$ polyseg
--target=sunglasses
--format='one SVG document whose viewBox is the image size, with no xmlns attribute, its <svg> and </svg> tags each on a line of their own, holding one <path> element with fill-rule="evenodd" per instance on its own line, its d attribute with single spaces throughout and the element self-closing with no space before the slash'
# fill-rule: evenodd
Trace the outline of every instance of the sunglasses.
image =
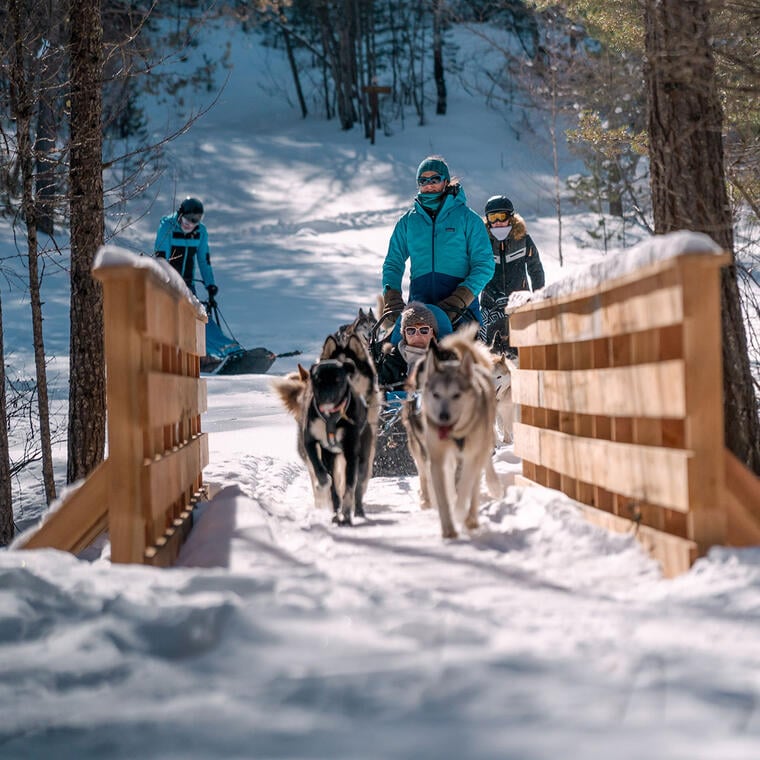
<svg viewBox="0 0 760 760">
<path fill-rule="evenodd" d="M 489 223 L 500 222 L 505 222 L 509 220 L 511 215 L 510 215 L 505 212 L 492 212 L 487 214 L 487 220 Z"/>
<path fill-rule="evenodd" d="M 423 186 L 431 184 L 437 184 L 443 181 L 443 177 L 440 175 L 432 175 L 434 176 L 422 177 L 418 178 L 417 182 L 419 186 Z"/>
<path fill-rule="evenodd" d="M 405 328 L 405 333 L 410 336 L 414 335 L 419 332 L 419 334 L 423 335 L 427 335 L 431 332 L 432 328 L 428 326 L 424 326 L 418 327 L 410 326 Z"/>
<path fill-rule="evenodd" d="M 189 223 L 198 225 L 201 222 L 202 214 L 192 213 L 190 214 L 182 214 L 182 218 Z"/>
</svg>

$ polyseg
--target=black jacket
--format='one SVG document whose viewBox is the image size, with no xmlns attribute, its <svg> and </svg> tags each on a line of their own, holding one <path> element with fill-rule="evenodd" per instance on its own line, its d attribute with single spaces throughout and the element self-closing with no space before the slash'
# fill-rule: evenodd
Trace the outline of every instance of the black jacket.
<svg viewBox="0 0 760 760">
<path fill-rule="evenodd" d="M 531 237 L 527 234 L 525 224 L 520 215 L 515 215 L 515 223 L 506 241 L 499 241 L 489 234 L 493 250 L 495 265 L 495 274 L 481 293 L 481 307 L 485 310 L 489 310 L 497 299 L 509 296 L 513 292 L 519 290 L 537 290 L 545 285 L 545 277 L 543 267 L 536 247 Z"/>
<path fill-rule="evenodd" d="M 377 363 L 378 381 L 381 386 L 385 386 L 389 390 L 401 390 L 408 374 L 408 365 L 407 361 L 400 353 L 398 346 L 396 346 L 387 353 L 383 353 Z"/>
</svg>

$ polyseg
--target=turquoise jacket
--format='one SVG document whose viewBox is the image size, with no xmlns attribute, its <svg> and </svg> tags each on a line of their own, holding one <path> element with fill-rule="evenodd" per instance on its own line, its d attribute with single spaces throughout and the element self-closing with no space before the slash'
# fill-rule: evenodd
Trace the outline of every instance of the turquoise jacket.
<svg viewBox="0 0 760 760">
<path fill-rule="evenodd" d="M 434 305 L 448 296 L 460 285 L 467 287 L 476 297 L 470 307 L 474 317 L 480 321 L 478 295 L 494 275 L 494 263 L 491 245 L 485 225 L 480 216 L 466 205 L 466 197 L 463 189 L 456 185 L 450 187 L 434 220 L 416 199 L 411 209 L 404 214 L 395 226 L 383 266 L 383 290 L 392 289 L 400 291 L 407 261 L 410 260 L 410 286 L 409 301 L 415 300 Z"/>
<path fill-rule="evenodd" d="M 180 225 L 177 213 L 162 218 L 159 227 L 154 248 L 155 257 L 166 258 L 183 278 L 189 289 L 195 294 L 195 262 L 197 261 L 203 283 L 207 287 L 215 284 L 213 270 L 211 264 L 207 229 L 201 221 L 191 233 L 184 233 Z"/>
</svg>

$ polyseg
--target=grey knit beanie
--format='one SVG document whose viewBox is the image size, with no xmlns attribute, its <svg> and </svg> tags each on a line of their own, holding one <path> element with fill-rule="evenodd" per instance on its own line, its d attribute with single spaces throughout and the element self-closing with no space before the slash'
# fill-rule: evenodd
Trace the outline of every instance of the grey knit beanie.
<svg viewBox="0 0 760 760">
<path fill-rule="evenodd" d="M 401 323 L 402 336 L 407 326 L 418 325 L 426 325 L 430 326 L 437 338 L 438 327 L 436 319 L 431 310 L 426 307 L 422 302 L 414 301 L 409 303 L 406 309 L 402 312 Z"/>
</svg>

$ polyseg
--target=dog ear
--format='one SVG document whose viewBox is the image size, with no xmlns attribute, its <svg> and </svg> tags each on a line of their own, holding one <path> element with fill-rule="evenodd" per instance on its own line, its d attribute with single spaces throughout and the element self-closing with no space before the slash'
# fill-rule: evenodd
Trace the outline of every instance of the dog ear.
<svg viewBox="0 0 760 760">
<path fill-rule="evenodd" d="M 356 354 L 359 358 L 366 358 L 366 353 L 365 346 L 362 340 L 356 335 L 352 334 L 348 340 L 347 349 L 351 351 Z"/>
<path fill-rule="evenodd" d="M 430 342 L 428 348 L 428 354 L 432 353 L 435 357 L 441 358 L 442 356 L 441 350 L 438 342 L 434 336 Z"/>
<path fill-rule="evenodd" d="M 370 307 L 368 312 L 367 314 L 367 318 L 371 319 L 373 322 L 377 321 L 374 313 L 372 307 Z"/>
<path fill-rule="evenodd" d="M 299 378 L 303 381 L 307 380 L 310 376 L 310 372 L 299 363 L 297 365 L 298 370 Z"/>
<path fill-rule="evenodd" d="M 339 351 L 339 345 L 335 335 L 329 335 L 325 340 L 319 359 L 326 359 L 331 358 Z"/>
</svg>

